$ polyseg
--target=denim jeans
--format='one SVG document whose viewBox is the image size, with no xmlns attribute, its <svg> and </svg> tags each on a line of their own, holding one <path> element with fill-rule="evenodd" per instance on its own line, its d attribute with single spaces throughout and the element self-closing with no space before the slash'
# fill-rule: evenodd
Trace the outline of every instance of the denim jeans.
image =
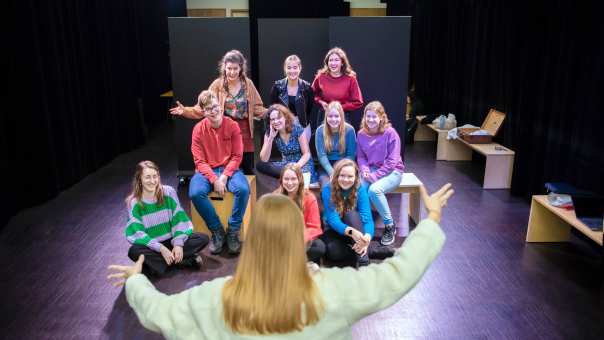
<svg viewBox="0 0 604 340">
<path fill-rule="evenodd" d="M 213 191 L 213 185 L 203 174 L 196 172 L 191 179 L 189 186 L 189 196 L 199 214 L 204 220 L 211 231 L 216 231 L 223 227 L 217 214 L 207 195 Z M 226 187 L 227 191 L 233 193 L 234 197 L 234 203 L 231 215 L 228 221 L 229 230 L 236 231 L 240 229 L 248 202 L 250 190 L 247 179 L 241 170 L 237 170 L 232 176 L 228 178 Z M 213 168 L 214 173 L 219 176 L 223 173 L 224 167 Z"/>
<path fill-rule="evenodd" d="M 394 171 L 389 174 L 381 178 L 375 182 L 369 185 L 368 191 L 370 200 L 382 218 L 384 225 L 394 224 L 393 223 L 392 215 L 385 194 L 393 191 L 399 187 L 402 177 L 402 172 Z"/>
</svg>

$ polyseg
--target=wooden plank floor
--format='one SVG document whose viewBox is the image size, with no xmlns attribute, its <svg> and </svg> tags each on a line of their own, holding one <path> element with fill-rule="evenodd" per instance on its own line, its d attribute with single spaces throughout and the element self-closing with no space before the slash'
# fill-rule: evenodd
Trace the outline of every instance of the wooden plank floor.
<svg viewBox="0 0 604 340">
<path fill-rule="evenodd" d="M 604 332 L 604 315 L 602 250 L 575 235 L 568 244 L 528 244 L 524 242 L 530 204 L 512 196 L 505 190 L 481 190 L 483 165 L 474 162 L 434 162 L 435 145 L 428 141 L 406 147 L 406 171 L 413 172 L 432 190 L 447 182 L 453 182 L 456 192 L 444 215 L 443 226 L 448 238 L 443 252 L 416 287 L 405 297 L 391 308 L 368 317 L 354 326 L 354 339 L 600 339 Z M 137 161 L 150 158 L 160 164 L 164 183 L 176 186 L 176 163 L 171 128 L 167 126 L 157 130 L 145 146 L 120 157 L 46 204 L 24 211 L 13 218 L 0 232 L 0 255 L 2 259 L 0 287 L 3 297 L 0 306 L 0 327 L 4 339 L 157 339 L 161 337 L 143 329 L 127 303 L 122 290 L 108 285 L 105 280 L 107 264 L 129 262 L 126 256 L 128 245 L 123 235 L 125 216 L 123 200 L 129 189 L 132 172 Z M 160 291 L 171 294 L 213 278 L 233 273 L 236 258 L 208 256 L 206 267 L 200 272 L 186 271 L 177 272 L 154 282 Z M 258 194 L 274 189 L 274 180 L 259 175 Z M 185 187 L 179 191 L 184 208 L 189 206 Z M 394 196 L 390 204 L 399 204 Z"/>
</svg>

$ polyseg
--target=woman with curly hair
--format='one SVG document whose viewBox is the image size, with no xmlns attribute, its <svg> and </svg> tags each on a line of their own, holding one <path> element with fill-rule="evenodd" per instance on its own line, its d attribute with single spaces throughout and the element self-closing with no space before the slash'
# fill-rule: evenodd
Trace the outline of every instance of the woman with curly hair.
<svg viewBox="0 0 604 340">
<path fill-rule="evenodd" d="M 256 88 L 253 83 L 247 76 L 247 61 L 241 52 L 237 50 L 231 50 L 226 53 L 218 64 L 219 77 L 208 88 L 218 99 L 219 106 L 225 115 L 234 120 L 239 126 L 243 141 L 244 151 L 241 167 L 245 175 L 253 175 L 254 161 L 254 139 L 253 134 L 254 130 L 253 125 L 254 117 L 261 117 L 265 114 L 266 110 L 263 106 L 262 100 Z M 191 107 L 186 107 L 177 101 L 177 106 L 171 109 L 170 113 L 193 119 L 200 119 L 204 117 L 203 109 L 198 105 Z"/>
<path fill-rule="evenodd" d="M 322 238 L 326 245 L 327 250 L 326 255 L 328 259 L 337 262 L 343 262 L 347 265 L 353 265 L 364 266 L 369 264 L 368 253 L 368 247 L 374 232 L 374 224 L 371 212 L 371 208 L 366 186 L 361 184 L 358 168 L 354 161 L 344 158 L 335 164 L 334 171 L 329 184 L 322 189 L 322 199 L 324 206 L 324 218 L 326 230 Z"/>
</svg>

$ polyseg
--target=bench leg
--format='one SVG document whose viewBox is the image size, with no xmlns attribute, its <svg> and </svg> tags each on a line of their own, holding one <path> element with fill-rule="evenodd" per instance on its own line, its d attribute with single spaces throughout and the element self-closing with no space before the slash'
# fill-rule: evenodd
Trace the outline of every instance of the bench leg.
<svg viewBox="0 0 604 340">
<path fill-rule="evenodd" d="M 526 242 L 561 242 L 568 241 L 570 233 L 571 226 L 555 214 L 542 205 L 534 199 L 532 199 L 529 220 L 526 237 Z"/>
<path fill-rule="evenodd" d="M 484 189 L 509 189 L 511 185 L 514 157 L 513 155 L 491 155 L 486 157 L 486 162 L 483 186 Z"/>
<path fill-rule="evenodd" d="M 409 213 L 415 224 L 417 224 L 421 221 L 421 217 L 422 205 L 423 203 L 420 196 L 419 191 L 415 192 L 413 192 L 409 194 Z"/>
<path fill-rule="evenodd" d="M 447 140 L 447 132 L 438 132 L 437 156 L 437 160 L 456 161 L 463 161 L 472 159 L 472 150 L 465 145 L 461 142 L 456 140 Z"/>
<path fill-rule="evenodd" d="M 409 233 L 409 211 L 408 209 L 409 205 L 409 201 L 408 194 L 404 193 L 401 193 L 401 201 L 399 207 L 399 219 L 397 223 L 397 236 L 402 237 L 406 237 Z"/>
</svg>

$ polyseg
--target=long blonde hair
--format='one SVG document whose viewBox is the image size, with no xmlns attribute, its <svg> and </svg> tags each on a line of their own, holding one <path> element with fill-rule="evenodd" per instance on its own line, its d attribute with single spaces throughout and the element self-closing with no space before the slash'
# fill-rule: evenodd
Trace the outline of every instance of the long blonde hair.
<svg viewBox="0 0 604 340">
<path fill-rule="evenodd" d="M 327 122 L 327 117 L 328 113 L 335 109 L 339 113 L 340 117 L 340 125 L 338 128 L 339 137 L 338 142 L 338 150 L 340 154 L 344 154 L 346 147 L 345 135 L 346 133 L 346 127 L 345 116 L 343 108 L 339 101 L 333 101 L 329 103 L 329 104 L 325 112 L 324 117 L 323 126 L 324 124 L 323 133 L 324 144 L 326 152 L 330 152 L 333 150 L 332 139 L 332 133 L 331 128 Z"/>
<path fill-rule="evenodd" d="M 357 193 L 361 184 L 360 182 L 359 169 L 356 163 L 350 159 L 344 158 L 337 162 L 334 167 L 334 171 L 332 175 L 330 185 L 331 193 L 330 200 L 337 212 L 342 215 L 356 207 L 357 203 Z M 345 198 L 341 187 L 338 182 L 338 178 L 343 168 L 351 165 L 355 171 L 355 180 L 353 186 L 349 189 L 350 191 L 346 198 Z"/>
<path fill-rule="evenodd" d="M 226 282 L 222 291 L 223 315 L 226 325 L 234 332 L 242 334 L 257 334 L 262 335 L 287 333 L 301 330 L 305 327 L 317 323 L 323 311 L 323 302 L 317 287 L 308 271 L 306 263 L 307 259 L 304 242 L 304 222 L 302 213 L 292 200 L 280 194 L 266 194 L 259 199 L 252 214 L 251 223 L 252 228 L 248 232 L 234 276 Z"/>
<path fill-rule="evenodd" d="M 158 166 L 154 162 L 147 160 L 137 163 L 136 170 L 132 182 L 132 190 L 125 200 L 128 209 L 132 208 L 132 203 L 134 199 L 143 207 L 141 201 L 143 191 L 142 176 L 145 167 L 156 171 L 158 175 L 158 184 L 154 195 L 156 199 L 157 204 L 162 205 L 164 202 L 164 195 L 162 187 L 160 174 Z"/>
<path fill-rule="evenodd" d="M 299 208 L 303 210 L 303 202 L 304 196 L 308 190 L 304 186 L 304 181 L 303 174 L 300 168 L 295 166 L 295 163 L 287 163 L 283 168 L 280 175 L 279 182 L 279 187 L 273 192 L 275 193 L 284 195 L 289 197 L 287 190 L 283 186 L 283 178 L 286 171 L 289 170 L 293 171 L 298 179 L 299 182 L 295 197 L 293 200 L 297 204 Z"/>
<path fill-rule="evenodd" d="M 366 113 L 370 110 L 375 111 L 380 119 L 380 122 L 378 128 L 378 133 L 382 134 L 387 128 L 391 127 L 391 123 L 390 123 L 386 112 L 381 102 L 377 101 L 373 101 L 368 103 L 364 110 L 364 111 L 361 123 L 361 129 L 368 133 L 369 133 L 369 129 L 366 123 Z"/>
</svg>

